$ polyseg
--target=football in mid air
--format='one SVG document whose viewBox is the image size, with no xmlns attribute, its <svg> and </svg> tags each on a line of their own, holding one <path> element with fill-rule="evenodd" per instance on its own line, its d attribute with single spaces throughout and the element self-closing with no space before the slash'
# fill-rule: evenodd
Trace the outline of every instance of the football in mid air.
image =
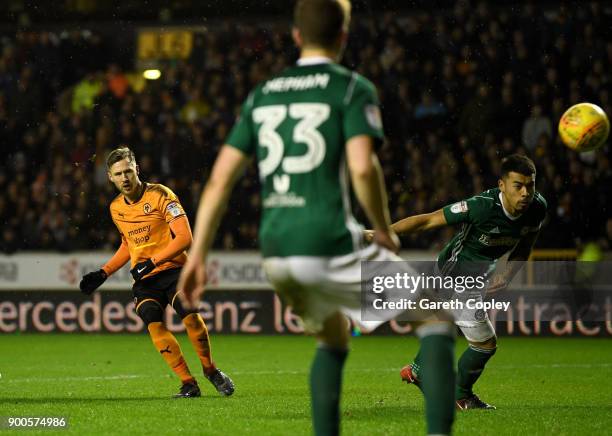
<svg viewBox="0 0 612 436">
<path fill-rule="evenodd" d="M 589 103 L 579 103 L 569 108 L 562 116 L 560 120 L 558 129 L 560 137 L 563 143 L 570 148 L 578 152 L 582 152 L 594 150 L 603 145 L 608 137 L 610 129 L 610 124 L 607 115 L 599 106 Z"/>
</svg>

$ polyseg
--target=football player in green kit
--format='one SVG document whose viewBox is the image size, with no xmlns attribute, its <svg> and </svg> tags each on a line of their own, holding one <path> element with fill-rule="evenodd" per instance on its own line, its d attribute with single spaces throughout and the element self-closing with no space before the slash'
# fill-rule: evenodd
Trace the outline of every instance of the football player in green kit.
<svg viewBox="0 0 612 436">
<path fill-rule="evenodd" d="M 456 275 L 469 269 L 471 265 L 479 265 L 480 271 L 485 264 L 486 275 L 493 270 L 498 259 L 509 253 L 507 268 L 501 273 L 495 274 L 489 284 L 487 293 L 505 288 L 529 256 L 545 218 L 547 206 L 545 199 L 535 189 L 536 170 L 534 163 L 526 156 L 515 154 L 503 159 L 498 187 L 430 213 L 408 217 L 393 224 L 392 228 L 399 236 L 438 228 L 447 225 L 461 224 L 460 230 L 437 256 L 437 267 L 442 275 Z M 471 390 L 484 369 L 487 362 L 495 353 L 497 344 L 495 330 L 486 313 L 481 310 L 474 310 L 466 315 L 464 311 L 456 323 L 468 341 L 469 346 L 459 359 L 456 390 L 456 405 L 458 410 L 475 409 L 496 409 L 480 399 Z M 419 375 L 423 368 L 420 351 L 413 363 L 406 366 L 401 370 L 401 376 L 404 381 L 420 386 Z M 371 239 L 371 232 L 366 230 L 366 238 Z"/>
<path fill-rule="evenodd" d="M 200 201 L 192 247 L 179 284 L 186 307 L 195 305 L 204 290 L 206 279 L 205 261 L 233 185 L 252 155 L 257 161 L 262 192 L 262 216 L 259 234 L 266 275 L 277 292 L 302 319 L 305 330 L 315 335 L 318 343 L 310 374 L 313 426 L 315 435 L 337 435 L 340 431 L 340 405 L 342 374 L 350 337 L 348 317 L 360 320 L 361 310 L 362 268 L 363 260 L 392 261 L 401 268 L 407 264 L 394 254 L 399 248 L 397 237 L 391 228 L 383 176 L 375 151 L 384 136 L 376 89 L 366 78 L 338 64 L 346 41 L 350 16 L 350 2 L 346 0 L 300 0 L 296 2 L 293 38 L 301 53 L 297 64 L 259 84 L 245 101 L 240 117 L 220 151 Z M 428 434 L 450 434 L 454 415 L 454 327 L 450 314 L 442 319 L 425 319 L 417 328 L 425 368 L 421 375 L 421 386 L 424 392 Z M 365 244 L 362 227 L 351 214 L 350 185 L 374 229 L 373 244 Z"/>
</svg>

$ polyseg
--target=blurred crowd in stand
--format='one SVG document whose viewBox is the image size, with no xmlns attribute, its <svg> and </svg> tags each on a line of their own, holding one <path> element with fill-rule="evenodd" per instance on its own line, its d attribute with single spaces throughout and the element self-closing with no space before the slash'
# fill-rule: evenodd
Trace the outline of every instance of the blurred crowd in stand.
<svg viewBox="0 0 612 436">
<path fill-rule="evenodd" d="M 609 213 L 612 185 L 609 145 L 593 153 L 577 154 L 561 145 L 556 130 L 559 117 L 570 105 L 584 101 L 595 102 L 611 114 L 612 41 L 608 36 L 612 18 L 597 1 L 578 8 L 542 11 L 535 3 L 492 10 L 489 2 L 473 3 L 462 1 L 450 10 L 398 16 L 391 14 L 354 18 L 343 64 L 360 72 L 377 84 L 387 139 L 379 154 L 385 173 L 393 219 L 428 212 L 497 185 L 501 157 L 514 152 L 527 153 L 537 164 L 537 188 L 549 202 L 549 221 L 537 242 L 540 248 L 571 248 L 587 241 L 595 241 L 604 249 L 612 249 L 612 220 Z M 199 195 L 215 157 L 252 86 L 293 63 L 298 58 L 286 24 L 252 25 L 220 21 L 206 32 L 197 34 L 189 59 L 165 64 L 160 79 L 147 81 L 118 64 L 105 38 L 95 33 L 79 31 L 64 32 L 24 31 L 0 37 L 0 202 L 0 249 L 7 254 L 22 250 L 48 250 L 115 249 L 120 238 L 108 215 L 108 205 L 117 193 L 106 178 L 105 155 L 119 144 L 129 145 L 137 155 L 142 180 L 166 184 L 177 193 L 193 224 Z M 214 246 L 221 249 L 256 249 L 260 203 L 257 171 L 253 164 L 238 185 Z M 437 249 L 449 238 L 451 229 L 405 238 L 404 249 Z"/>
</svg>

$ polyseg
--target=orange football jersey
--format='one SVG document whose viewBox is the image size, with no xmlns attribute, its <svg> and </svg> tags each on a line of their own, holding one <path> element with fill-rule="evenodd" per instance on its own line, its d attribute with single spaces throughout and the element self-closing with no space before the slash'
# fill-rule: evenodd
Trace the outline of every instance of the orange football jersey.
<svg viewBox="0 0 612 436">
<path fill-rule="evenodd" d="M 138 263 L 153 257 L 155 253 L 166 247 L 173 238 L 169 225 L 173 220 L 186 215 L 176 195 L 168 188 L 160 184 L 145 183 L 145 191 L 139 200 L 131 204 L 127 202 L 123 194 L 119 194 L 110 205 L 110 211 L 112 219 L 122 236 L 126 240 L 129 250 L 132 268 Z M 145 277 L 151 276 L 163 270 L 180 267 L 186 263 L 187 255 L 183 252 L 171 260 L 156 266 L 154 270 Z"/>
</svg>

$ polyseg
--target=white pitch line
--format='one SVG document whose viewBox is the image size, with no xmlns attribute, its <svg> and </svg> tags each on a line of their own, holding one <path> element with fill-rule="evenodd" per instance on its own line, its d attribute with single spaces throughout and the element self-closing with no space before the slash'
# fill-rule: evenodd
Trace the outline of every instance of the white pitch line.
<svg viewBox="0 0 612 436">
<path fill-rule="evenodd" d="M 540 364 L 518 365 L 501 365 L 495 366 L 495 369 L 507 369 L 530 368 L 588 368 L 607 368 L 612 367 L 612 363 L 589 363 L 581 364 L 578 363 L 574 364 Z"/>
<path fill-rule="evenodd" d="M 555 368 L 572 368 L 576 369 L 581 368 L 608 368 L 612 367 L 612 363 L 596 363 L 594 364 L 539 364 L 517 365 L 496 365 L 491 369 L 504 369 L 502 370 L 510 369 L 512 370 L 524 368 L 542 368 L 546 369 Z M 309 371 L 295 371 L 280 370 L 276 371 L 254 371 L 252 372 L 236 371 L 231 372 L 232 375 L 292 375 L 307 374 Z M 353 369 L 349 368 L 345 369 L 345 372 L 354 373 L 366 373 L 395 372 L 400 370 L 402 368 L 396 367 L 392 368 L 371 368 Z"/>
<path fill-rule="evenodd" d="M 125 374 L 123 375 L 97 376 L 71 377 L 17 378 L 8 379 L 5 377 L 0 378 L 0 383 L 57 382 L 84 381 L 96 381 L 125 380 L 143 378 L 168 378 L 168 374 L 156 376 L 137 374 Z M 565 364 L 562 363 L 558 364 L 538 364 L 516 365 L 493 365 L 492 370 L 502 369 L 503 370 L 510 370 L 530 368 L 541 369 L 549 369 L 553 368 L 564 369 L 577 369 L 612 368 L 612 363 L 605 363 Z M 268 375 L 299 375 L 308 374 L 307 370 L 298 371 L 294 370 L 270 370 L 266 371 L 233 371 L 229 373 L 232 375 L 247 375 L 251 376 Z M 399 368 L 376 368 L 346 369 L 346 372 L 354 373 L 387 372 L 392 372 L 399 371 Z"/>
<path fill-rule="evenodd" d="M 24 383 L 33 382 L 44 382 L 85 381 L 94 381 L 117 380 L 128 379 L 143 378 L 148 376 L 142 375 L 131 375 L 126 375 L 99 376 L 69 377 L 55 377 L 33 378 L 20 378 L 8 379 L 8 380 L 4 377 L 0 379 L 0 383 L 4 382 L 9 383 L 26 382 Z"/>
</svg>

